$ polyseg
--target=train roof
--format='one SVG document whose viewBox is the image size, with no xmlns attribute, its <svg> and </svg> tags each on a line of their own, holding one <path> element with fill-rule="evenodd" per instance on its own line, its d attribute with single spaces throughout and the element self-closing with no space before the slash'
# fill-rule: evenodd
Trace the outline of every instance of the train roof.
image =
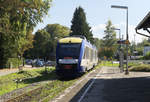
<svg viewBox="0 0 150 102">
<path fill-rule="evenodd" d="M 70 36 L 71 37 L 66 37 L 59 40 L 58 42 L 61 43 L 82 43 L 82 41 L 88 46 L 91 48 L 96 49 L 96 47 L 89 42 L 84 38 L 84 39 L 80 37 L 76 37 Z"/>
<path fill-rule="evenodd" d="M 67 38 L 63 38 L 59 40 L 59 43 L 81 43 L 83 39 L 79 37 L 65 37 Z"/>
</svg>

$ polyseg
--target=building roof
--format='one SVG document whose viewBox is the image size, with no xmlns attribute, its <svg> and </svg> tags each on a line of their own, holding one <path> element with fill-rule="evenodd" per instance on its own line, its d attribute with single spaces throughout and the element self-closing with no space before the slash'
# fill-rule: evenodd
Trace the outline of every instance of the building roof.
<svg viewBox="0 0 150 102">
<path fill-rule="evenodd" d="M 138 25 L 136 28 L 137 29 L 143 29 L 150 28 L 150 11 Z"/>
</svg>

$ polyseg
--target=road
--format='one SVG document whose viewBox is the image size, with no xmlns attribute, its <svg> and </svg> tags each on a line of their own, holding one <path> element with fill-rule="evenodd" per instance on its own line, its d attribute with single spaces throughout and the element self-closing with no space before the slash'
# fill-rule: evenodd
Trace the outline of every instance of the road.
<svg viewBox="0 0 150 102">
<path fill-rule="evenodd" d="M 11 69 L 1 69 L 0 72 L 0 76 L 8 75 L 9 74 L 14 73 L 19 71 L 18 68 L 13 68 Z M 27 70 L 32 70 L 33 69 L 32 66 L 28 65 L 25 65 L 25 68 L 22 69 Z"/>
<path fill-rule="evenodd" d="M 124 75 L 124 73 L 120 73 L 119 69 L 116 67 L 104 67 L 100 69 L 97 69 L 82 79 L 78 84 L 73 87 L 69 89 L 62 95 L 61 95 L 54 100 L 52 101 L 55 102 L 150 102 L 150 73 L 142 72 L 130 72 L 130 74 L 128 75 Z"/>
</svg>

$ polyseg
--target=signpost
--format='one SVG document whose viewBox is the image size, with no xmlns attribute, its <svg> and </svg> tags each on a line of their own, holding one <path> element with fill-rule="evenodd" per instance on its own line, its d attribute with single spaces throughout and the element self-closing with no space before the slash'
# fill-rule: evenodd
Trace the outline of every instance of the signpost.
<svg viewBox="0 0 150 102">
<path fill-rule="evenodd" d="M 129 40 L 120 40 L 116 42 L 119 44 L 130 44 Z"/>
<path fill-rule="evenodd" d="M 124 63 L 124 56 L 123 51 L 124 50 L 120 49 L 119 57 L 120 63 L 119 61 L 120 67 L 120 71 L 121 73 L 124 72 L 123 61 Z"/>
<path fill-rule="evenodd" d="M 124 54 L 122 49 L 120 47 L 119 49 L 119 62 L 120 72 L 123 72 L 124 70 L 123 66 L 124 58 Z M 130 44 L 129 40 L 120 40 L 116 42 L 121 45 L 122 44 L 129 45 Z"/>
</svg>

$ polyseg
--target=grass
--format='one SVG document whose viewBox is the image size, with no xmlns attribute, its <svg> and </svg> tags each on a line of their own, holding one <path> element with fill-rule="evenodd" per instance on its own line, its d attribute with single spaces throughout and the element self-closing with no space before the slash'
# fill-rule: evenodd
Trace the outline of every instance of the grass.
<svg viewBox="0 0 150 102">
<path fill-rule="evenodd" d="M 64 91 L 64 90 L 72 85 L 77 81 L 79 80 L 77 79 L 74 79 L 70 80 L 57 80 L 55 83 L 54 81 L 55 87 L 51 89 L 46 92 L 43 92 L 42 96 L 43 95 L 46 93 L 49 93 L 48 97 L 43 100 L 43 102 L 47 102 L 51 100 L 60 93 Z M 94 69 L 100 68 L 101 67 L 101 63 L 100 62 L 97 66 L 96 65 Z"/>
<path fill-rule="evenodd" d="M 128 69 L 131 71 L 144 72 L 150 72 L 150 66 L 145 64 L 142 64 L 138 65 L 134 65 Z"/>
<path fill-rule="evenodd" d="M 42 84 L 39 86 L 34 86 L 37 87 L 43 87 L 40 90 L 34 91 L 35 92 L 27 95 L 31 97 L 30 101 L 35 102 L 39 101 L 40 99 L 44 99 L 43 102 L 49 102 L 47 101 L 51 100 L 67 88 L 74 84 L 78 79 L 79 78 L 73 79 L 66 79 L 68 80 L 58 79 L 58 78 L 54 71 L 55 70 L 54 66 L 53 68 L 49 68 L 48 72 L 50 73 L 46 74 L 45 75 L 45 70 L 44 68 L 40 68 L 32 70 L 24 71 L 17 73 L 10 74 L 5 76 L 1 76 L 0 79 L 0 95 L 2 95 L 6 93 L 10 92 L 16 89 L 16 82 L 13 81 L 13 80 L 18 78 L 19 79 L 24 79 L 21 83 L 20 81 L 18 88 L 21 88 L 32 84 L 38 82 L 42 81 L 46 81 L 46 83 Z M 103 65 L 99 64 L 94 68 L 98 68 L 102 66 Z M 31 90 L 30 88 L 29 90 Z"/>
<path fill-rule="evenodd" d="M 148 64 L 144 64 L 132 62 L 130 62 L 128 63 L 129 71 L 143 72 L 150 72 L 150 66 Z"/>
<path fill-rule="evenodd" d="M 99 68 L 103 65 L 102 64 L 100 61 L 95 67 L 95 69 Z"/>
<path fill-rule="evenodd" d="M 17 83 L 13 80 L 18 79 L 23 79 L 23 81 L 19 82 L 18 87 L 18 88 L 22 88 L 31 84 L 37 82 L 45 80 L 49 80 L 49 78 L 50 77 L 50 78 L 55 75 L 52 74 L 52 73 L 47 75 L 50 76 L 48 77 L 47 76 L 45 73 L 44 75 L 45 69 L 46 68 L 37 68 L 39 69 L 35 69 L 28 71 L 22 71 L 17 73 L 13 73 L 8 75 L 2 76 L 0 78 L 0 95 L 2 95 L 6 93 L 10 92 L 16 89 L 17 87 Z M 49 71 L 52 72 L 54 69 L 55 68 L 50 68 Z"/>
<path fill-rule="evenodd" d="M 150 72 L 150 65 L 146 64 L 134 63 L 135 62 L 130 62 L 128 63 L 129 71 L 145 72 Z M 102 61 L 100 65 L 101 66 L 108 66 L 112 67 L 110 66 L 114 67 L 118 67 L 119 65 L 119 63 L 117 63 L 113 64 L 112 61 Z M 124 70 L 126 68 L 126 64 L 124 64 Z"/>
<path fill-rule="evenodd" d="M 105 66 L 114 67 L 118 67 L 119 65 L 119 63 L 114 63 L 111 61 L 102 61 L 101 64 L 101 66 Z"/>
<path fill-rule="evenodd" d="M 135 66 L 137 66 L 142 65 L 140 63 L 130 62 L 129 61 L 128 66 L 129 68 Z"/>
<path fill-rule="evenodd" d="M 62 92 L 67 88 L 74 84 L 74 82 L 75 82 L 79 79 L 71 79 L 73 80 L 68 80 L 62 81 L 64 80 L 58 80 L 50 84 L 44 85 L 46 86 L 42 91 L 40 95 L 41 97 L 45 96 L 43 97 L 47 97 L 42 100 L 44 102 L 48 102 L 58 95 L 58 94 Z M 33 100 L 36 101 L 38 100 Z"/>
</svg>

